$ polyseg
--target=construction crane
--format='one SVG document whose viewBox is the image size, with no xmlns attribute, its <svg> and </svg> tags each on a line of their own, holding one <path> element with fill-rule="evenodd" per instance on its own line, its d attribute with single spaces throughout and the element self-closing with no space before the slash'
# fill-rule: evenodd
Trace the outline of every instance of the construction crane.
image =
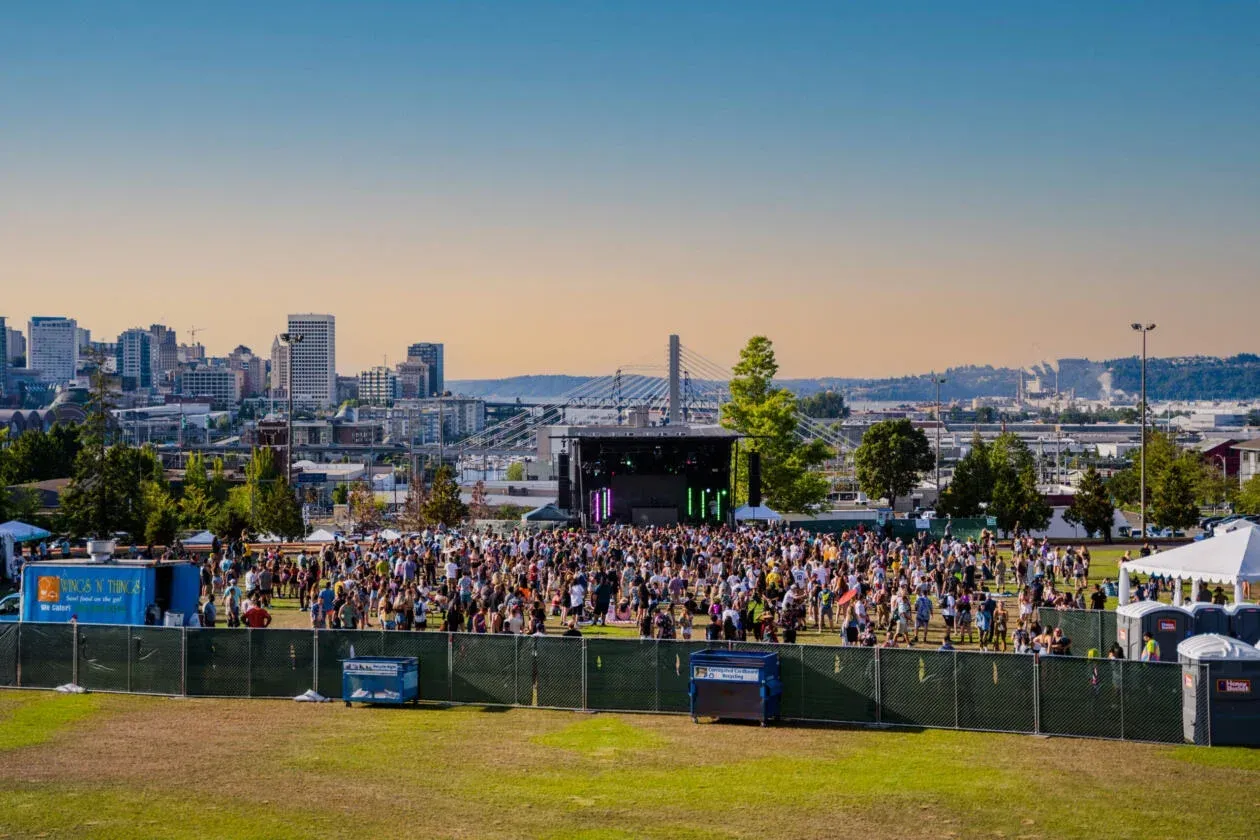
<svg viewBox="0 0 1260 840">
<path fill-rule="evenodd" d="M 191 342 L 194 346 L 197 343 L 196 338 L 198 333 L 205 330 L 205 328 L 195 327 L 190 327 L 189 332 L 191 336 Z"/>
</svg>

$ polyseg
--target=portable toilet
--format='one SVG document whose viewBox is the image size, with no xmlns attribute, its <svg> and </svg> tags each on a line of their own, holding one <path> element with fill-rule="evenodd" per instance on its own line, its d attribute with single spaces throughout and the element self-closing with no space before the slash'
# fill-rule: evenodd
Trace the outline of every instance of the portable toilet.
<svg viewBox="0 0 1260 840">
<path fill-rule="evenodd" d="M 1176 650 L 1183 670 L 1183 718 L 1184 736 L 1187 742 L 1202 745 L 1260 746 L 1260 649 L 1233 638 L 1217 634 L 1196 635 L 1183 641 Z"/>
<path fill-rule="evenodd" d="M 1127 659 L 1134 660 L 1140 659 L 1143 645 L 1143 633 L 1150 632 L 1159 646 L 1162 658 L 1171 661 L 1180 642 L 1192 634 L 1193 618 L 1189 611 L 1181 607 L 1154 601 L 1141 601 L 1120 606 L 1116 610 L 1116 638 Z"/>
<path fill-rule="evenodd" d="M 1260 605 L 1248 603 L 1234 603 L 1227 608 L 1227 612 L 1230 618 L 1230 635 L 1249 644 L 1260 644 Z"/>
<path fill-rule="evenodd" d="M 1206 602 L 1196 602 L 1186 606 L 1193 617 L 1191 629 L 1192 635 L 1211 634 L 1230 635 L 1230 618 L 1226 607 Z"/>
</svg>

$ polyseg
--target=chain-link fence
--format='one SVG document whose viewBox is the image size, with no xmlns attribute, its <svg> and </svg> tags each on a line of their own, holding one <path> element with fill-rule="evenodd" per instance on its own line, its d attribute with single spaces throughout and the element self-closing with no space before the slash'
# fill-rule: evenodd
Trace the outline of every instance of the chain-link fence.
<svg viewBox="0 0 1260 840">
<path fill-rule="evenodd" d="M 0 686 L 50 688 L 73 682 L 91 690 L 214 697 L 294 697 L 313 687 L 328 698 L 341 699 L 341 661 L 358 656 L 414 656 L 420 661 L 420 697 L 423 701 L 614 711 L 688 713 L 691 653 L 711 648 L 778 653 L 783 685 L 781 717 L 794 720 L 1029 733 L 1179 743 L 1183 740 L 1181 665 L 1105 659 L 883 648 L 385 631 L 208 629 L 21 623 L 0 626 Z"/>
<path fill-rule="evenodd" d="M 1079 656 L 1086 656 L 1092 651 L 1101 656 L 1105 656 L 1108 650 L 1116 640 L 1116 615 L 1114 611 L 1106 610 L 1061 610 L 1042 607 L 1037 612 L 1038 621 L 1045 627 L 1063 629 L 1064 635 L 1072 641 L 1072 653 Z"/>
</svg>

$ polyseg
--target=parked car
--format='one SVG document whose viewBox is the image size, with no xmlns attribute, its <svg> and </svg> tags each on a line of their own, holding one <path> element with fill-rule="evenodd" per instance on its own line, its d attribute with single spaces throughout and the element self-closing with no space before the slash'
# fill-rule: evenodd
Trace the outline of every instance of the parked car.
<svg viewBox="0 0 1260 840">
<path fill-rule="evenodd" d="M 17 592 L 0 599 L 0 622 L 16 622 L 20 620 L 20 611 L 21 605 L 20 596 Z"/>
</svg>

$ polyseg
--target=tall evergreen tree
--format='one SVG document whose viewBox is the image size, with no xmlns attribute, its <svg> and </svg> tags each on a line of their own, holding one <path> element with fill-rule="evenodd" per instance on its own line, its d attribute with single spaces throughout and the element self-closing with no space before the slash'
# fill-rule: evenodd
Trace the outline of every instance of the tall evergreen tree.
<svg viewBox="0 0 1260 840">
<path fill-rule="evenodd" d="M 453 471 L 450 466 L 444 464 L 437 469 L 429 495 L 425 502 L 423 511 L 426 521 L 436 524 L 443 524 L 449 527 L 457 525 L 468 517 L 468 509 L 461 499 L 458 485 L 455 480 Z"/>
<path fill-rule="evenodd" d="M 990 461 L 990 448 L 977 432 L 973 436 L 970 451 L 957 464 L 950 484 L 943 490 L 937 509 L 939 513 L 956 517 L 969 517 L 978 515 L 991 500 L 993 491 L 993 479 Z"/>
<path fill-rule="evenodd" d="M 1090 464 L 1083 475 L 1071 505 L 1064 513 L 1064 519 L 1068 522 L 1083 527 L 1089 535 L 1101 534 L 1105 542 L 1110 543 L 1115 508 L 1105 482 L 1095 466 Z"/>
</svg>

